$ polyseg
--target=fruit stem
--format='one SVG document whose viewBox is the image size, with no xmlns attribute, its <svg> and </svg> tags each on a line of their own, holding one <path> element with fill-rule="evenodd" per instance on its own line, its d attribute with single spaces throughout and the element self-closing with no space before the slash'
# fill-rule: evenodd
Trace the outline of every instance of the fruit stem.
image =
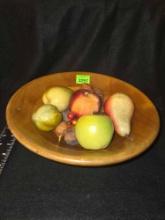
<svg viewBox="0 0 165 220">
<path fill-rule="evenodd" d="M 87 91 L 83 93 L 85 94 L 83 95 L 88 96 L 89 92 L 88 93 Z"/>
<path fill-rule="evenodd" d="M 62 134 L 58 136 L 58 143 L 60 143 L 63 135 Z"/>
</svg>

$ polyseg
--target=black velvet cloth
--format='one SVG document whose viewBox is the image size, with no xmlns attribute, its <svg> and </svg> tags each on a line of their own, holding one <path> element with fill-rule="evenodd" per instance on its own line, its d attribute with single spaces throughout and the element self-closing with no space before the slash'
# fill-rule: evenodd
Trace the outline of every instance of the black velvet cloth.
<svg viewBox="0 0 165 220">
<path fill-rule="evenodd" d="M 28 1 L 22 0 L 4 1 L 0 0 L 0 104 L 1 108 L 0 113 L 1 120 L 0 129 L 5 125 L 5 108 L 10 97 L 19 87 L 32 79 L 49 73 L 67 71 L 87 71 L 98 72 L 117 77 L 134 85 L 144 92 L 153 102 L 159 111 L 161 122 L 161 129 L 158 137 L 149 150 L 135 159 L 118 165 L 96 168 L 70 166 L 47 160 L 27 150 L 17 142 L 16 143 L 0 179 L 0 220 L 80 220 L 165 220 L 165 132 L 164 128 L 165 114 L 164 76 L 165 70 L 165 14 L 159 7 L 152 12 L 149 1 L 135 0 L 56 0 Z"/>
</svg>

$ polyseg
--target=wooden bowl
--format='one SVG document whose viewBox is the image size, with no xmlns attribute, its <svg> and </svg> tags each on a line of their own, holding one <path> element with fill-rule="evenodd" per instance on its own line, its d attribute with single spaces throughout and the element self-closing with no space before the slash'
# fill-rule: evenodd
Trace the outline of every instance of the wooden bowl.
<svg viewBox="0 0 165 220">
<path fill-rule="evenodd" d="M 79 72 L 79 74 L 91 75 L 91 85 L 100 88 L 105 96 L 105 97 L 116 92 L 122 92 L 128 94 L 132 99 L 135 106 L 135 110 L 132 121 L 132 127 L 131 134 L 127 137 L 123 138 L 115 134 L 110 146 L 103 150 L 92 151 L 83 149 L 79 146 L 70 146 L 62 141 L 59 145 L 56 137 L 50 132 L 41 132 L 35 127 L 31 119 L 33 113 L 42 103 L 41 98 L 43 93 L 50 87 L 60 85 L 75 88 L 79 86 L 76 83 L 75 79 L 78 72 L 67 72 L 63 73 L 58 73 L 44 76 L 36 79 L 26 84 L 15 92 L 9 101 L 6 111 L 6 117 L 8 126 L 11 131 L 19 142 L 26 147 L 26 148 L 39 155 L 52 160 L 68 164 L 83 166 L 99 166 L 115 164 L 131 159 L 140 154 L 149 148 L 155 139 L 159 131 L 160 124 L 158 112 L 150 99 L 139 90 L 133 86 L 121 80 L 106 75 L 86 72 Z"/>
</svg>

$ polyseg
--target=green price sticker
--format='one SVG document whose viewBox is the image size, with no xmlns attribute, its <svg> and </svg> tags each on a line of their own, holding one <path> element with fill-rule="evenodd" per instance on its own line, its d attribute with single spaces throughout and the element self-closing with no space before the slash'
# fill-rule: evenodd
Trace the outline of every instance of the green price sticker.
<svg viewBox="0 0 165 220">
<path fill-rule="evenodd" d="M 76 84 L 90 84 L 90 75 L 76 75 Z"/>
</svg>

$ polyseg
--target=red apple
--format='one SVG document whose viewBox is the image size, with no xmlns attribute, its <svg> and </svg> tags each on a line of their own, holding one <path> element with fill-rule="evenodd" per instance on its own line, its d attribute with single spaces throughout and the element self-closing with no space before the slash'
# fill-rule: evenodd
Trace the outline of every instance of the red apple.
<svg viewBox="0 0 165 220">
<path fill-rule="evenodd" d="M 130 134 L 131 130 L 131 120 L 133 115 L 134 109 L 134 105 L 132 99 L 127 95 L 123 93 L 116 93 L 108 97 L 104 104 L 104 112 L 110 116 L 114 124 L 115 130 L 117 134 L 124 137 Z"/>
<path fill-rule="evenodd" d="M 72 95 L 69 106 L 70 111 L 75 118 L 77 118 L 83 115 L 87 115 L 91 114 L 98 113 L 101 107 L 101 101 L 100 97 L 91 90 L 85 89 L 80 89 L 76 91 L 72 94 Z"/>
</svg>

